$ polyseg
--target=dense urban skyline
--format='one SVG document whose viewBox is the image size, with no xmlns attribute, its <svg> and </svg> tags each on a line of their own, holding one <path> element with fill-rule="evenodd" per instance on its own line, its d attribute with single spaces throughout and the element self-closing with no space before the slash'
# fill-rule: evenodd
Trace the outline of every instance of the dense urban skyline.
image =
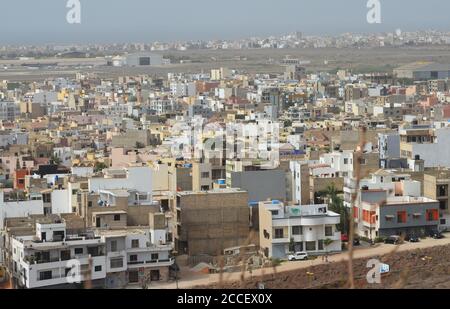
<svg viewBox="0 0 450 309">
<path fill-rule="evenodd" d="M 5 29 L 0 40 L 0 44 L 77 43 L 87 43 L 96 42 L 103 43 L 118 42 L 192 40 L 209 39 L 235 39 L 253 36 L 275 35 L 295 30 L 318 35 L 328 34 L 333 35 L 345 32 L 372 32 L 393 31 L 398 28 L 407 31 L 422 29 L 431 29 L 445 30 L 449 29 L 448 24 L 447 13 L 450 8 L 450 3 L 439 0 L 421 1 L 416 0 L 382 1 L 382 24 L 368 24 L 366 20 L 367 8 L 367 0 L 345 0 L 346 9 L 342 10 L 343 2 L 322 0 L 316 1 L 307 0 L 303 1 L 282 0 L 274 8 L 272 0 L 242 1 L 232 0 L 213 6 L 210 1 L 199 0 L 194 3 L 176 0 L 169 3 L 139 0 L 106 2 L 105 0 L 81 1 L 81 24 L 70 25 L 66 21 L 66 1 L 48 0 L 37 2 L 19 0 L 2 4 L 7 12 L 0 21 L 0 28 Z"/>
</svg>

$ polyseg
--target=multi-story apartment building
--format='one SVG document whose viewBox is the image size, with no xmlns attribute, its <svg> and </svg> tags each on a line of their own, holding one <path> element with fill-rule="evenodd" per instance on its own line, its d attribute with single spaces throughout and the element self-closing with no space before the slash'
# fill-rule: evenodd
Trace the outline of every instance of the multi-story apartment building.
<svg viewBox="0 0 450 309">
<path fill-rule="evenodd" d="M 351 208 L 352 196 L 356 193 L 356 199 L 355 203 L 357 207 L 361 202 L 374 200 L 373 198 L 378 199 L 378 197 L 372 197 L 381 193 L 382 197 L 386 191 L 389 197 L 400 196 L 410 196 L 417 197 L 421 196 L 421 184 L 419 181 L 413 180 L 410 174 L 400 172 L 393 170 L 385 170 L 381 169 L 376 172 L 372 173 L 370 177 L 361 179 L 359 183 L 359 188 L 355 188 L 356 182 L 354 178 L 346 178 L 344 182 L 344 205 Z"/>
<path fill-rule="evenodd" d="M 158 115 L 162 115 L 175 111 L 177 107 L 177 103 L 173 99 L 163 98 L 153 98 L 155 99 L 150 99 L 149 105 L 152 110 L 156 111 L 157 116 Z"/>
<path fill-rule="evenodd" d="M 450 202 L 450 196 L 449 192 L 450 182 L 450 171 L 447 169 L 439 169 L 435 171 L 427 171 L 424 175 L 424 194 L 427 198 L 434 199 L 439 201 L 439 222 L 441 230 L 448 230 L 450 227 L 450 212 L 449 208 Z"/>
<path fill-rule="evenodd" d="M 428 235 L 431 232 L 438 231 L 439 223 L 439 201 L 423 197 L 400 196 L 388 197 L 386 190 L 379 194 L 379 200 L 365 201 L 362 202 L 354 214 L 355 221 L 357 221 L 358 233 L 362 236 L 368 237 L 373 240 L 378 237 L 387 237 L 393 235 L 405 236 L 409 235 L 420 236 Z"/>
<path fill-rule="evenodd" d="M 180 254 L 188 254 L 192 256 L 205 254 L 214 256 L 223 254 L 223 250 L 227 248 L 242 245 L 249 241 L 249 217 L 248 196 L 248 192 L 238 189 L 232 189 L 229 188 L 198 192 L 185 191 L 177 193 L 176 204 L 172 210 L 175 221 L 172 228 L 173 232 L 176 251 Z"/>
<path fill-rule="evenodd" d="M 29 288 L 55 287 L 88 281 L 95 287 L 98 283 L 101 287 L 106 274 L 106 261 L 105 238 L 89 235 L 67 235 L 65 222 L 57 221 L 53 222 L 36 223 L 36 235 L 14 236 L 10 238 L 10 245 L 7 251 L 8 267 L 18 287 Z"/>
<path fill-rule="evenodd" d="M 438 129 L 433 128 L 427 125 L 414 125 L 408 128 L 403 128 L 399 130 L 400 136 L 400 154 L 402 158 L 407 158 L 411 168 L 413 168 L 414 161 L 418 159 L 424 160 L 424 167 L 445 167 L 450 166 L 450 156 L 442 155 L 445 154 L 450 153 L 450 127 L 446 127 Z"/>
<path fill-rule="evenodd" d="M 378 145 L 380 164 L 382 166 L 384 162 L 388 159 L 393 159 L 400 158 L 400 137 L 398 133 L 378 133 Z"/>
<path fill-rule="evenodd" d="M 328 205 L 324 204 L 310 205 L 300 205 L 286 206 L 280 201 L 274 200 L 259 203 L 259 236 L 260 248 L 264 256 L 271 258 L 278 258 L 285 259 L 290 252 L 305 251 L 312 255 L 323 254 L 329 252 L 337 252 L 341 251 L 341 233 L 336 229 L 336 225 L 340 223 L 340 215 L 328 210 Z M 333 241 L 326 246 L 326 239 Z"/>
<path fill-rule="evenodd" d="M 345 86 L 345 101 L 352 101 L 357 100 L 368 97 L 368 89 L 366 85 L 360 84 L 362 85 L 349 84 Z"/>
<path fill-rule="evenodd" d="M 0 101 L 0 121 L 3 120 L 13 121 L 14 120 L 20 116 L 20 107 L 18 103 L 9 101 Z"/>
<path fill-rule="evenodd" d="M 156 213 L 149 216 L 150 226 L 127 227 L 125 222 L 119 220 L 117 224 L 95 229 L 84 229 L 82 221 L 65 220 L 52 217 L 42 217 L 38 219 L 34 229 L 30 230 L 30 225 L 20 226 L 11 223 L 5 234 L 5 264 L 15 280 L 16 286 L 26 288 L 53 288 L 79 284 L 95 287 L 120 288 L 130 284 L 148 284 L 152 281 L 168 280 L 170 275 L 170 269 L 174 263 L 174 258 L 170 256 L 173 246 L 167 231 L 168 226 L 165 215 L 161 213 Z M 111 214 L 113 219 L 118 214 Z"/>
</svg>

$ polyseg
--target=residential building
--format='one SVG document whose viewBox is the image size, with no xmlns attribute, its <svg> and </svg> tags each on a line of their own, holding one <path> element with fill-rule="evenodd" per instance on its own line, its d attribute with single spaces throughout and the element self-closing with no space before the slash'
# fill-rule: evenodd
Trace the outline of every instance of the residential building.
<svg viewBox="0 0 450 309">
<path fill-rule="evenodd" d="M 191 256 L 204 255 L 216 256 L 222 254 L 224 249 L 227 248 L 246 244 L 249 240 L 249 218 L 248 193 L 238 189 L 232 189 L 226 188 L 200 192 L 185 191 L 177 193 L 176 204 L 172 210 L 175 220 L 173 230 L 175 249 L 178 254 L 187 254 Z"/>
<path fill-rule="evenodd" d="M 294 252 L 304 251 L 311 255 L 316 255 L 341 251 L 341 233 L 336 229 L 336 225 L 340 223 L 340 215 L 328 210 L 328 205 L 324 204 L 316 205 L 298 205 L 286 206 L 280 201 L 274 200 L 259 203 L 259 237 L 260 249 L 265 257 L 272 258 L 286 259 L 288 254 Z M 331 243 L 326 245 L 325 239 L 330 239 Z"/>
</svg>

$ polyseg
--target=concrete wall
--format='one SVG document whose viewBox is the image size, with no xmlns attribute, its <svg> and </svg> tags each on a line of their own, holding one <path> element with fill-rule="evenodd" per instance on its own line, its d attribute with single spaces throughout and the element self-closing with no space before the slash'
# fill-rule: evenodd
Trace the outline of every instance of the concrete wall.
<svg viewBox="0 0 450 309">
<path fill-rule="evenodd" d="M 231 172 L 231 188 L 240 188 L 248 192 L 249 201 L 263 201 L 269 199 L 275 199 L 284 201 L 286 198 L 286 183 L 285 172 L 281 170 L 267 170 L 263 171 Z"/>
<path fill-rule="evenodd" d="M 247 192 L 239 192 L 235 193 L 230 193 L 192 194 L 180 196 L 180 203 L 176 206 L 181 208 L 181 229 L 182 233 L 178 237 L 180 241 L 187 241 L 189 255 L 197 255 L 201 254 L 216 255 L 223 254 L 223 250 L 228 247 L 244 245 L 249 237 L 249 218 L 248 197 Z"/>
<path fill-rule="evenodd" d="M 114 178 L 110 179 L 104 178 L 93 178 L 89 179 L 89 191 L 93 191 L 95 192 L 102 189 L 134 189 L 143 192 L 152 192 L 152 172 L 151 168 L 147 167 L 131 167 L 127 169 L 128 171 L 128 178 Z"/>
<path fill-rule="evenodd" d="M 72 213 L 71 204 L 70 200 L 68 200 L 72 198 L 71 197 L 68 189 L 64 190 L 53 190 L 51 193 L 51 200 L 52 212 L 53 214 L 57 214 Z"/>
</svg>

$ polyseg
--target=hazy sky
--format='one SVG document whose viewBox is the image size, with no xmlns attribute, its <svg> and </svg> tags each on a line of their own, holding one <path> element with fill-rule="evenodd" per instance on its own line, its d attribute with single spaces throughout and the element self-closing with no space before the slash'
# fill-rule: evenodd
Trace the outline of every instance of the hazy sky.
<svg viewBox="0 0 450 309">
<path fill-rule="evenodd" d="M 345 32 L 366 32 L 393 31 L 398 28 L 405 30 L 429 29 L 450 30 L 450 0 L 380 0 L 382 5 L 382 23 L 378 25 L 371 25 L 366 22 L 367 0 L 174 0 L 80 0 L 82 8 L 81 24 L 71 25 L 66 22 L 67 0 L 0 0 L 0 44 L 27 43 L 129 42 L 138 42 L 210 39 L 225 39 L 244 38 L 255 35 L 280 34 L 298 30 L 308 34 L 337 34 Z"/>
</svg>

